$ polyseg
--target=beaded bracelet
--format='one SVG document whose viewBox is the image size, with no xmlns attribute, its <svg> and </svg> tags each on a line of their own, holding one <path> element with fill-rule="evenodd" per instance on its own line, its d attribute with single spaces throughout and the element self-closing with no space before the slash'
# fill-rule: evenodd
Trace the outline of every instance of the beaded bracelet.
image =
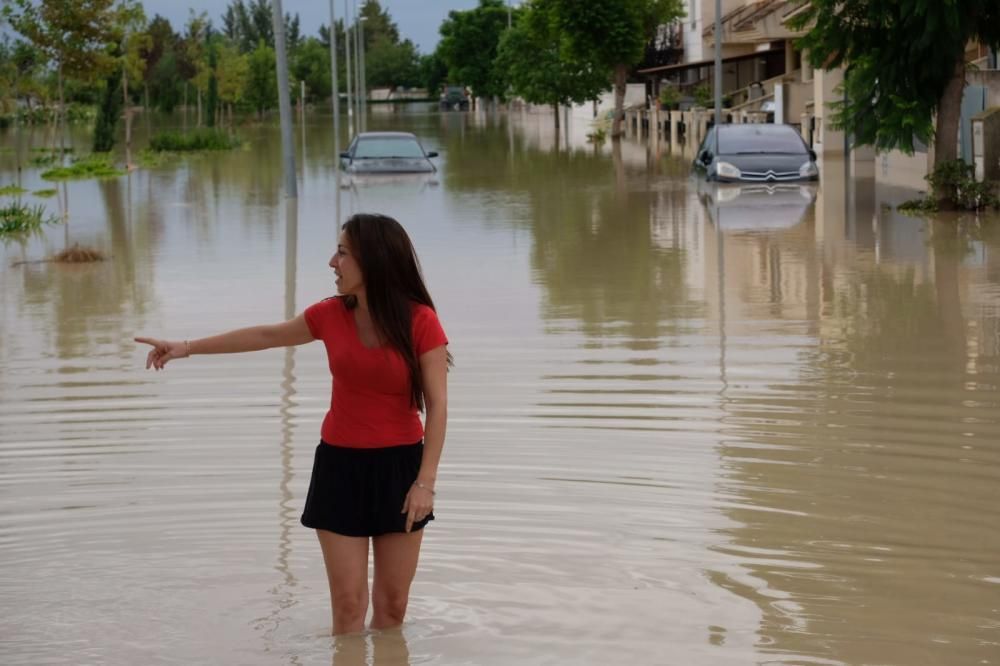
<svg viewBox="0 0 1000 666">
<path fill-rule="evenodd" d="M 418 481 L 415 481 L 414 484 L 417 487 L 421 489 L 426 490 L 432 494 L 432 496 L 436 496 L 435 490 L 425 485 Z"/>
<path fill-rule="evenodd" d="M 184 343 L 186 352 L 186 356 L 189 357 L 191 356 L 191 348 L 189 340 L 184 340 Z"/>
</svg>

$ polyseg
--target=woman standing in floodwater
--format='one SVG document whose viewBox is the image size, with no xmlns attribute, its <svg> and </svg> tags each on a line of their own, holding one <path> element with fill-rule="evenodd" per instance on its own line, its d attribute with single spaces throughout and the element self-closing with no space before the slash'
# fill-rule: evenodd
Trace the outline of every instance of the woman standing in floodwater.
<svg viewBox="0 0 1000 666">
<path fill-rule="evenodd" d="M 433 518 L 434 488 L 446 431 L 448 342 L 426 288 L 412 243 L 400 224 L 386 215 L 356 214 L 344 224 L 330 265 L 335 272 L 338 295 L 310 306 L 299 316 L 283 323 L 241 329 L 206 338 L 176 342 L 140 337 L 134 340 L 153 346 L 145 365 L 160 370 L 171 360 L 195 355 L 254 351 L 322 340 L 326 346 L 333 383 L 330 409 L 325 416 L 302 518 L 303 525 L 316 529 L 329 582 L 335 635 L 363 630 L 368 604 L 368 543 L 373 545 L 374 568 L 372 629 L 400 626 L 404 619 L 410 588 L 416 569 L 424 526 Z M 425 427 L 418 412 L 426 409 Z"/>
</svg>

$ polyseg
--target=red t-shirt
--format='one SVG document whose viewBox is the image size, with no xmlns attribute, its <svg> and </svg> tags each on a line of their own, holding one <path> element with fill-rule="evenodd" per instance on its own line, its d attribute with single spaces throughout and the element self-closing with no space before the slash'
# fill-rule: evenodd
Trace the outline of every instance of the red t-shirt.
<svg viewBox="0 0 1000 666">
<path fill-rule="evenodd" d="M 411 404 L 409 371 L 401 355 L 389 347 L 365 348 L 358 335 L 353 312 L 347 309 L 341 297 L 325 299 L 307 308 L 304 313 L 306 322 L 314 338 L 322 340 L 326 347 L 333 384 L 330 408 L 323 422 L 321 433 L 325 443 L 356 448 L 378 448 L 419 442 L 423 436 L 423 426 L 417 410 Z M 421 304 L 413 304 L 412 337 L 418 359 L 425 353 L 448 342 L 434 309 Z"/>
</svg>

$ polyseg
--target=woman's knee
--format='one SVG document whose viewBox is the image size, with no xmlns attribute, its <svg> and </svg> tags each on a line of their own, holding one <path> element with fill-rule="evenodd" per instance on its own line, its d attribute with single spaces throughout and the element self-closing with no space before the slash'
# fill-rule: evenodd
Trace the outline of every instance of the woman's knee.
<svg viewBox="0 0 1000 666">
<path fill-rule="evenodd" d="M 390 588 L 392 589 L 378 589 L 374 590 L 372 600 L 375 614 L 386 619 L 398 624 L 401 624 L 404 620 L 408 603 L 408 590 Z"/>
<path fill-rule="evenodd" d="M 333 613 L 338 622 L 349 623 L 363 622 L 367 611 L 368 602 L 366 589 L 335 591 L 332 597 Z"/>
</svg>

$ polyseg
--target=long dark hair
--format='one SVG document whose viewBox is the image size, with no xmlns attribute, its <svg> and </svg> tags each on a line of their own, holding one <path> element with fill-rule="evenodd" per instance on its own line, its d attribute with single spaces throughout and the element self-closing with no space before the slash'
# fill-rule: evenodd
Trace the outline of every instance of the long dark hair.
<svg viewBox="0 0 1000 666">
<path fill-rule="evenodd" d="M 350 217 L 342 228 L 359 263 L 363 278 L 369 311 L 377 336 L 401 355 L 410 371 L 411 405 L 422 411 L 424 407 L 422 377 L 412 335 L 412 310 L 414 302 L 435 309 L 434 305 L 423 279 L 419 261 L 411 241 L 404 229 L 396 220 L 386 215 L 360 213 Z M 347 296 L 344 301 L 347 308 L 352 311 L 357 305 L 357 297 Z M 452 365 L 452 356 L 448 353 L 448 364 Z"/>
</svg>

